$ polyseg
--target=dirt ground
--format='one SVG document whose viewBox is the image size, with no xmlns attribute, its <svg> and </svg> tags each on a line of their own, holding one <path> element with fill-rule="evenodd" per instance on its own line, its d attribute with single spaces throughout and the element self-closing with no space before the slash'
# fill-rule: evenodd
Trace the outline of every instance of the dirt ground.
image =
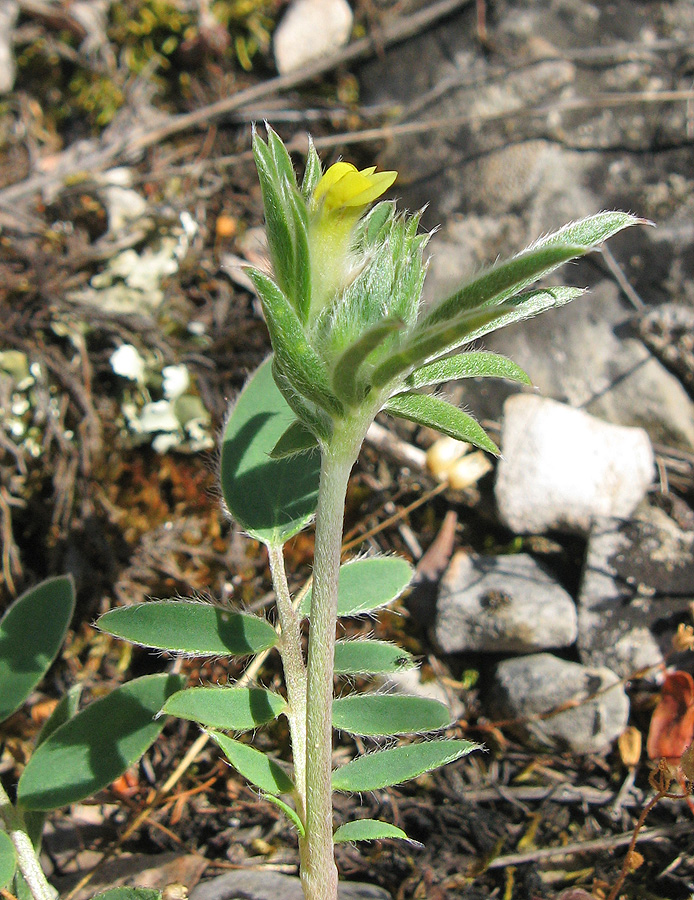
<svg viewBox="0 0 694 900">
<path fill-rule="evenodd" d="M 71 572 L 78 588 L 78 608 L 67 649 L 27 708 L 2 727 L 0 773 L 10 787 L 30 752 L 31 740 L 60 691 L 79 680 L 93 698 L 128 678 L 176 664 L 192 679 L 233 680 L 242 667 L 172 660 L 124 647 L 91 627 L 97 614 L 116 604 L 169 596 L 228 595 L 257 610 L 271 603 L 265 554 L 221 515 L 215 478 L 216 442 L 229 402 L 270 349 L 265 326 L 239 266 L 260 254 L 261 199 L 250 155 L 250 122 L 267 119 L 293 148 L 298 168 L 309 130 L 326 162 L 339 158 L 400 170 L 397 194 L 411 210 L 427 203 L 427 229 L 473 213 L 509 223 L 498 237 L 495 253 L 520 249 L 526 230 L 548 231 L 582 201 L 570 183 L 545 196 L 541 186 L 557 179 L 557 168 L 533 163 L 548 145 L 576 154 L 602 207 L 625 207 L 667 224 L 658 242 L 632 232 L 612 248 L 627 282 L 649 308 L 677 299 L 694 308 L 691 187 L 694 180 L 694 7 L 689 0 L 535 0 L 487 3 L 486 34 L 480 35 L 477 9 L 465 0 L 423 3 L 356 0 L 354 41 L 329 59 L 295 76 L 275 76 L 269 38 L 286 4 L 280 0 L 218 3 L 214 23 L 200 21 L 198 4 L 164 0 L 111 4 L 103 21 L 86 27 L 64 3 L 21 2 L 12 45 L 18 69 L 13 88 L 0 99 L 0 611 L 23 589 L 48 575 Z M 579 757 L 530 749 L 487 714 L 477 659 L 441 659 L 417 618 L 404 608 L 377 624 L 378 636 L 400 640 L 424 661 L 424 677 L 439 680 L 464 701 L 456 733 L 485 743 L 487 751 L 405 786 L 358 798 L 336 798 L 336 818 L 347 818 L 356 804 L 401 826 L 422 848 L 390 842 L 337 848 L 341 877 L 381 885 L 397 900 L 537 900 L 626 897 L 671 900 L 694 896 L 692 815 L 684 801 L 663 799 L 649 813 L 636 850 L 625 863 L 627 848 L 653 790 L 645 761 L 631 768 L 618 748 L 603 757 Z M 205 857 L 205 877 L 241 866 L 270 866 L 293 874 L 297 864 L 296 839 L 282 815 L 233 774 L 206 745 L 165 792 L 156 793 L 198 736 L 191 725 L 172 722 L 133 776 L 91 804 L 54 816 L 47 839 L 47 863 L 66 890 L 91 866 L 128 854 L 147 854 L 150 868 L 165 854 Z M 356 548 L 400 553 L 418 562 L 451 510 L 457 512 L 456 546 L 495 552 L 516 540 L 495 520 L 491 475 L 464 492 L 440 489 L 435 479 L 367 446 L 350 488 L 345 528 Z M 150 425 L 148 404 L 165 401 L 166 367 L 185 367 L 187 413 L 171 425 Z M 692 447 L 672 447 L 661 456 L 672 498 L 687 508 L 694 497 Z M 585 542 L 571 537 L 553 545 L 553 564 L 570 590 L 577 580 Z M 632 726 L 645 737 L 655 696 L 653 685 L 631 683 Z M 288 567 L 297 586 L 310 571 L 311 532 L 288 545 Z M 667 363 L 686 383 L 692 372 L 690 332 L 685 329 Z M 140 378 L 118 375 L 112 357 L 123 344 L 135 349 Z M 259 745 L 287 754 L 288 736 L 279 724 L 257 736 Z M 403 429 L 399 439 L 426 448 L 433 436 Z M 260 678 L 269 686 L 280 677 L 269 663 Z M 130 276 L 138 265 L 151 276 L 142 284 Z"/>
</svg>

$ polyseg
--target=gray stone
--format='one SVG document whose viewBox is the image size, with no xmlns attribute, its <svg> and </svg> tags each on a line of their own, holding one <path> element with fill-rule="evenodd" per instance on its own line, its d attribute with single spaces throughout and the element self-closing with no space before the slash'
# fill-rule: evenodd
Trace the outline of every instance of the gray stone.
<svg viewBox="0 0 694 900">
<path fill-rule="evenodd" d="M 281 75 L 297 70 L 322 57 L 331 55 L 348 42 L 351 32 L 353 17 L 352 11 L 346 0 L 294 0 L 274 33 L 273 43 L 276 66 Z"/>
<path fill-rule="evenodd" d="M 199 884 L 190 894 L 190 900 L 304 900 L 304 895 L 299 878 L 267 870 L 237 870 Z M 381 888 L 354 882 L 341 882 L 338 889 L 338 900 L 391 900 L 390 895 Z"/>
<path fill-rule="evenodd" d="M 505 660 L 497 666 L 490 703 L 494 715 L 519 721 L 514 727 L 523 737 L 539 744 L 557 749 L 567 749 L 576 753 L 599 753 L 607 750 L 626 727 L 629 713 L 629 700 L 616 674 L 607 668 L 588 668 L 576 663 L 560 659 L 547 652 Z M 568 708 L 546 718 L 540 717 L 568 703 Z"/>
<path fill-rule="evenodd" d="M 687 621 L 689 605 L 694 601 L 694 530 L 683 528 L 663 510 L 655 507 L 644 507 L 630 520 L 607 518 L 596 522 L 590 535 L 579 598 L 579 623 L 578 646 L 581 659 L 587 665 L 607 665 L 624 678 L 634 677 L 636 672 L 662 664 L 671 647 L 671 640 L 679 622 Z M 654 671 L 644 673 L 647 678 L 654 675 Z"/>
<path fill-rule="evenodd" d="M 575 604 L 569 594 L 555 581 L 527 554 L 489 557 L 470 555 L 461 551 L 455 555 L 440 584 L 435 627 L 436 640 L 446 653 L 471 651 L 524 653 L 574 644 L 577 633 L 577 616 Z"/>
<path fill-rule="evenodd" d="M 554 401 L 527 394 L 521 394 L 508 399 L 504 405 L 501 442 L 502 458 L 499 463 L 495 490 L 500 518 L 506 526 L 518 533 L 539 533 L 552 529 L 588 532 L 594 519 L 604 515 L 628 517 L 646 494 L 654 473 L 654 455 L 647 433 L 642 429 L 608 424 L 584 412 Z"/>
</svg>

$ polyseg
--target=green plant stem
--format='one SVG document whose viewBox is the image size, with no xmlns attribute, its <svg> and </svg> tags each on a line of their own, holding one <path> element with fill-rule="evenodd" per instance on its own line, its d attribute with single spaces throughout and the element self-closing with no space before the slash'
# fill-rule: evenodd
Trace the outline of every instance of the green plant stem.
<svg viewBox="0 0 694 900">
<path fill-rule="evenodd" d="M 334 654 L 337 613 L 337 593 L 345 499 L 348 481 L 366 430 L 350 419 L 337 426 L 329 445 L 323 448 L 315 533 L 314 574 L 310 620 L 307 674 L 306 761 L 306 836 L 301 842 L 301 878 L 306 900 L 337 900 L 337 871 L 334 859 L 331 774 L 332 764 L 332 713 Z"/>
<path fill-rule="evenodd" d="M 282 546 L 268 545 L 268 554 L 281 631 L 278 648 L 281 655 L 287 691 L 288 707 L 287 716 L 289 724 L 292 744 L 297 811 L 305 825 L 306 814 L 306 674 L 301 645 L 300 617 L 293 605 L 287 581 Z"/>
<path fill-rule="evenodd" d="M 0 816 L 3 820 L 15 848 L 19 868 L 35 900 L 55 900 L 57 893 L 48 882 L 43 872 L 34 847 L 26 829 L 21 812 L 14 807 L 1 783 L 0 786 Z"/>
</svg>

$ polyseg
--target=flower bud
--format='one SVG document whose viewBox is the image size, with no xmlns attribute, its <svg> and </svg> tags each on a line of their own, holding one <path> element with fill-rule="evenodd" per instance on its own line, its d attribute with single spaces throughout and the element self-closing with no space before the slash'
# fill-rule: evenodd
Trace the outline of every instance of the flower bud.
<svg viewBox="0 0 694 900">
<path fill-rule="evenodd" d="M 312 194 L 309 205 L 310 214 L 309 239 L 311 262 L 311 320 L 333 299 L 337 293 L 345 289 L 359 269 L 359 260 L 355 259 L 351 251 L 352 232 L 370 204 L 387 191 L 398 175 L 395 171 L 376 172 L 374 166 L 360 171 L 350 163 L 338 162 L 331 166 L 319 180 Z"/>
</svg>

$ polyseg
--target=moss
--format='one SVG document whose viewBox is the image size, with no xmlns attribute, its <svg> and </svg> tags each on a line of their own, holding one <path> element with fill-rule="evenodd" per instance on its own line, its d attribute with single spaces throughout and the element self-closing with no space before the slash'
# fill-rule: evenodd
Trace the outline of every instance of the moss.
<svg viewBox="0 0 694 900">
<path fill-rule="evenodd" d="M 86 114 L 90 122 L 102 127 L 109 124 L 124 102 L 124 94 L 112 79 L 82 70 L 78 70 L 70 81 L 69 87 L 75 106 Z"/>
</svg>

